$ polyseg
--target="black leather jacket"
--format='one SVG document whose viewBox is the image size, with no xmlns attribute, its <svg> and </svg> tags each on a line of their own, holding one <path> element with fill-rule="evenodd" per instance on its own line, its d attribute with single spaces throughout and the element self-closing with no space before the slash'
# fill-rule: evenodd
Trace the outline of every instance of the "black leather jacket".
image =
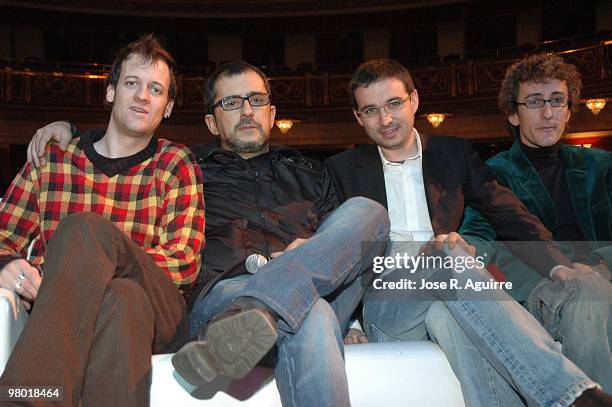
<svg viewBox="0 0 612 407">
<path fill-rule="evenodd" d="M 319 162 L 304 158 L 297 150 L 281 146 L 271 146 L 268 154 L 247 161 L 235 153 L 220 148 L 218 144 L 191 146 L 192 150 L 204 174 L 204 182 L 206 247 L 203 253 L 202 267 L 190 301 L 190 307 L 199 298 L 205 295 L 218 281 L 246 273 L 245 260 L 250 254 L 259 253 L 267 257 L 273 252 L 284 250 L 287 245 L 297 238 L 308 238 L 315 232 L 323 217 L 337 206 L 338 202 L 330 177 Z"/>
</svg>

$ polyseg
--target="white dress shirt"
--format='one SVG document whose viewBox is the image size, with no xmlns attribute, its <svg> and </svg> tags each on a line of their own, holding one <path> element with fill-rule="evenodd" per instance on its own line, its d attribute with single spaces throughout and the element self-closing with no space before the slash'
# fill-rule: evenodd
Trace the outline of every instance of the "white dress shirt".
<svg viewBox="0 0 612 407">
<path fill-rule="evenodd" d="M 417 153 L 412 157 L 407 158 L 402 164 L 386 160 L 379 146 L 378 148 L 383 167 L 389 217 L 391 222 L 390 241 L 395 242 L 426 242 L 433 238 L 434 234 L 429 215 L 425 192 L 422 165 L 422 148 L 418 132 L 414 129 L 414 137 L 417 147 Z"/>
</svg>

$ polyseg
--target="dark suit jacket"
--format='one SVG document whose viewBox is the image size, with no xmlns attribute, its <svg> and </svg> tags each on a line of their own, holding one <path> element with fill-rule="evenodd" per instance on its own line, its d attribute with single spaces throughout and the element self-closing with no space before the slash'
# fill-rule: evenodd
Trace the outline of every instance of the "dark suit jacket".
<svg viewBox="0 0 612 407">
<path fill-rule="evenodd" d="M 467 140 L 459 138 L 443 136 L 429 136 L 420 134 L 423 156 L 422 164 L 426 198 L 434 234 L 447 233 L 459 230 L 466 205 L 472 206 L 488 219 L 502 240 L 515 241 L 547 241 L 552 239 L 552 235 L 535 216 L 530 214 L 523 205 L 508 188 L 501 186 Z M 341 201 L 357 196 L 363 196 L 374 200 L 387 207 L 387 201 L 382 163 L 376 145 L 363 145 L 329 158 L 325 164 L 329 170 Z M 558 249 L 556 244 L 545 245 L 546 255 L 522 252 L 517 254 L 528 264 L 546 276 L 552 267 L 558 264 L 571 265 L 569 261 Z"/>
</svg>

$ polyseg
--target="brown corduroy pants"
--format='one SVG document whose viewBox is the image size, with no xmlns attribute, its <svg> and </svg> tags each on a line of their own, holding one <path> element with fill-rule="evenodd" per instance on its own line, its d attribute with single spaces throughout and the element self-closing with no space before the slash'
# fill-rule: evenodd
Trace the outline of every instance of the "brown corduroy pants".
<svg viewBox="0 0 612 407">
<path fill-rule="evenodd" d="M 113 224 L 97 214 L 80 213 L 71 215 L 62 220 L 48 246 L 45 258 L 44 277 L 27 324 L 12 353 L 0 382 L 0 386 L 63 386 L 64 400 L 54 406 L 148 406 L 151 377 L 151 354 L 174 351 L 187 338 L 186 307 L 182 296 L 167 276 L 145 252 Z M 48 405 L 43 401 L 33 401 L 28 405 Z"/>
</svg>

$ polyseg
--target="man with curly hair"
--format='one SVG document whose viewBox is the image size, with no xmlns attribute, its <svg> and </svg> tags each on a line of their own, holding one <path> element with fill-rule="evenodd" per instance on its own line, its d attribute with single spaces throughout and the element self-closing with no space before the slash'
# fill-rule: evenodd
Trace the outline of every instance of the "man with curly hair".
<svg viewBox="0 0 612 407">
<path fill-rule="evenodd" d="M 554 54 L 540 54 L 525 58 L 510 67 L 502 84 L 497 104 L 508 119 L 508 127 L 515 140 L 510 150 L 500 153 L 486 162 L 500 183 L 510 188 L 552 233 L 555 240 L 566 243 L 576 269 L 552 270 L 548 279 L 543 277 L 508 252 L 500 243 L 492 243 L 497 237 L 494 228 L 474 208 L 468 208 L 460 233 L 481 252 L 496 253 L 496 263 L 513 284 L 512 296 L 524 304 L 562 346 L 562 352 L 608 391 L 612 391 L 612 361 L 610 335 L 610 314 L 612 290 L 608 265 L 612 259 L 612 156 L 610 152 L 567 145 L 561 142 L 572 113 L 578 106 L 582 84 L 576 67 Z"/>
</svg>

